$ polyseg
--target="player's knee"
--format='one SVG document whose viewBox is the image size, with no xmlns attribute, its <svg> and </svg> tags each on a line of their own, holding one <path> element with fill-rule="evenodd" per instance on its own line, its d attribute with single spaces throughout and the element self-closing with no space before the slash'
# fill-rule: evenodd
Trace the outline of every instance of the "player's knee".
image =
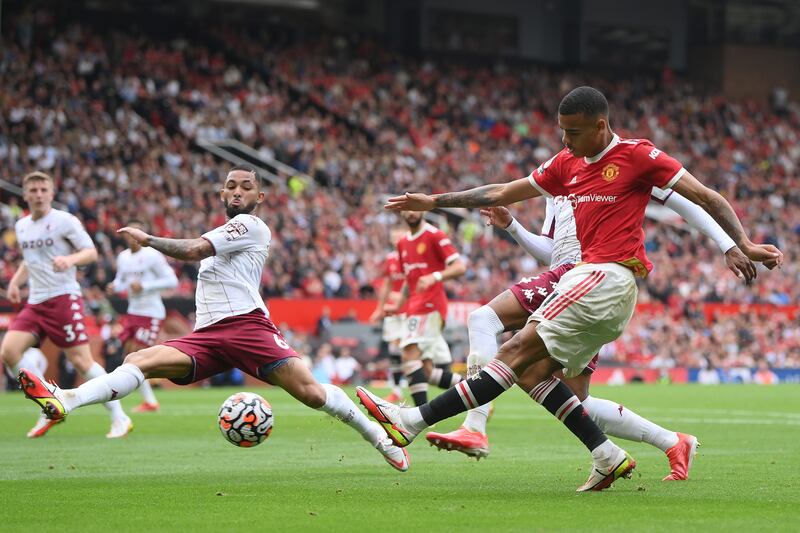
<svg viewBox="0 0 800 533">
<path fill-rule="evenodd" d="M 324 388 L 318 384 L 311 384 L 302 389 L 301 395 L 298 399 L 304 404 L 314 409 L 319 409 L 325 405 L 327 398 L 327 394 Z"/>
<path fill-rule="evenodd" d="M 140 350 L 128 354 L 125 358 L 123 362 L 125 364 L 132 364 L 137 366 L 141 368 L 147 362 L 148 356 L 146 350 Z"/>
<path fill-rule="evenodd" d="M 468 327 L 470 331 L 484 331 L 490 328 L 495 333 L 500 333 L 502 329 L 498 330 L 498 326 L 502 326 L 498 321 L 497 313 L 490 305 L 484 305 L 470 312 L 468 316 Z"/>
</svg>

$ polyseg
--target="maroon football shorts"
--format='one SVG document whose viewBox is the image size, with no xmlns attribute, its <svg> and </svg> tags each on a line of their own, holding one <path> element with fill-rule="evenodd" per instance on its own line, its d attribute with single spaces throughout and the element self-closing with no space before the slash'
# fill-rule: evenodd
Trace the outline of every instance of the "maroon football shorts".
<svg viewBox="0 0 800 533">
<path fill-rule="evenodd" d="M 565 263 L 553 269 L 540 274 L 534 277 L 527 277 L 523 278 L 517 283 L 509 288 L 521 305 L 531 314 L 539 307 L 547 296 L 552 292 L 559 281 L 564 274 L 572 269 L 575 265 L 571 263 Z"/>
<path fill-rule="evenodd" d="M 82 296 L 65 294 L 48 299 L 38 304 L 27 303 L 11 323 L 8 328 L 9 331 L 23 331 L 31 333 L 42 342 L 48 337 L 58 348 L 67 348 L 87 343 L 88 337 L 84 320 L 84 308 Z"/>
<path fill-rule="evenodd" d="M 521 305 L 531 314 L 541 305 L 544 300 L 553 290 L 563 275 L 572 269 L 575 265 L 571 263 L 565 263 L 549 271 L 542 273 L 535 277 L 530 277 L 522 278 L 517 284 L 513 285 L 510 289 Z M 598 362 L 598 355 L 595 355 L 587 366 L 585 370 L 591 373 L 595 372 Z"/>
<path fill-rule="evenodd" d="M 149 347 L 155 345 L 161 326 L 162 320 L 155 318 L 138 315 L 127 314 L 122 316 L 120 322 L 123 327 L 123 330 L 120 336 L 120 341 L 124 344 L 129 341 L 131 341 L 143 347 Z"/>
<path fill-rule="evenodd" d="M 291 358 L 299 356 L 285 341 L 280 332 L 265 315 L 263 310 L 256 309 L 246 314 L 229 317 L 195 331 L 184 337 L 166 341 L 163 344 L 177 349 L 191 357 L 193 362 L 193 369 L 186 377 L 170 380 L 177 384 L 182 385 L 196 382 L 233 368 L 237 368 L 258 379 L 267 381 L 270 373 Z"/>
</svg>

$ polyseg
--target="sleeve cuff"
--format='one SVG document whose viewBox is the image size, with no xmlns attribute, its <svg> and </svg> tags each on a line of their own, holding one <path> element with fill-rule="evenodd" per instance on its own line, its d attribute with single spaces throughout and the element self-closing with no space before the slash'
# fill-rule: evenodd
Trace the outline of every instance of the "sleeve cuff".
<svg viewBox="0 0 800 533">
<path fill-rule="evenodd" d="M 517 234 L 521 225 L 516 219 L 512 217 L 512 221 L 509 225 L 509 226 L 505 228 L 506 229 L 504 230 L 513 235 Z"/>
<path fill-rule="evenodd" d="M 451 263 L 460 257 L 461 256 L 457 253 L 451 255 L 445 259 L 445 264 L 449 264 Z"/>
<path fill-rule="evenodd" d="M 537 183 L 534 177 L 534 173 L 532 173 L 528 176 L 528 180 L 530 184 L 544 196 L 549 198 L 554 196 L 548 192 Z"/>
<path fill-rule="evenodd" d="M 678 171 L 661 189 L 671 189 L 678 180 L 686 173 L 686 169 L 682 166 Z"/>
<path fill-rule="evenodd" d="M 201 236 L 201 238 L 207 241 L 212 247 L 213 253 L 212 255 L 217 255 L 216 247 L 212 241 L 208 238 L 204 236 Z"/>
</svg>

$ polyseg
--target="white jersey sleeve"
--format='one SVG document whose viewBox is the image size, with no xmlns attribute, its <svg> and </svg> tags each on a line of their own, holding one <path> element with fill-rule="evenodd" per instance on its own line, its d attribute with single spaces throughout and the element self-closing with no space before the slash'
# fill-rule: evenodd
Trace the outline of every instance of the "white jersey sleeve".
<svg viewBox="0 0 800 533">
<path fill-rule="evenodd" d="M 724 254 L 736 245 L 732 239 L 706 211 L 701 207 L 695 204 L 678 193 L 674 191 L 664 191 L 654 187 L 651 196 L 659 200 L 663 199 L 662 203 L 684 219 L 688 224 L 713 240 Z"/>
<path fill-rule="evenodd" d="M 91 238 L 80 221 L 73 215 L 69 215 L 66 221 L 66 230 L 64 233 L 63 238 L 72 245 L 75 251 L 87 249 L 94 249 L 95 246 Z"/>
<path fill-rule="evenodd" d="M 226 318 L 247 313 L 259 308 L 268 316 L 267 309 L 260 295 L 259 287 L 263 268 L 267 258 L 271 239 L 271 233 L 268 227 L 260 218 L 247 214 L 241 214 L 229 220 L 226 224 L 206 233 L 202 237 L 210 242 L 216 254 L 203 260 L 200 265 L 196 294 L 196 322 L 195 329 L 200 329 Z"/>
<path fill-rule="evenodd" d="M 533 234 L 527 230 L 514 218 L 511 224 L 505 229 L 525 251 L 539 262 L 543 264 L 550 264 L 554 245 L 552 238 Z"/>
</svg>

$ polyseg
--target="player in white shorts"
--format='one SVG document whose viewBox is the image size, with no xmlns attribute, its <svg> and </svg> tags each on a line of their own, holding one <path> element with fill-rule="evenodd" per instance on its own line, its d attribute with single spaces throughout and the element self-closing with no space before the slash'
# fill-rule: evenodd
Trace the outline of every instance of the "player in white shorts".
<svg viewBox="0 0 800 533">
<path fill-rule="evenodd" d="M 126 234 L 125 239 L 129 247 L 118 255 L 116 277 L 105 289 L 112 294 L 127 294 L 128 308 L 120 321 L 123 328 L 120 338 L 125 353 L 130 353 L 139 349 L 154 345 L 166 315 L 166 311 L 160 292 L 177 287 L 178 279 L 163 254 L 150 247 L 144 247 Z M 158 411 L 159 405 L 149 381 L 145 380 L 139 390 L 142 396 L 143 402 L 133 410 L 140 413 Z M 144 230 L 144 224 L 139 221 L 132 221 L 128 226 Z"/>
<path fill-rule="evenodd" d="M 269 252 L 271 233 L 266 224 L 253 213 L 265 198 L 255 168 L 241 166 L 230 169 L 219 194 L 229 221 L 195 239 L 174 239 L 152 236 L 136 228 L 127 227 L 119 230 L 145 247 L 151 247 L 171 257 L 185 261 L 200 261 L 196 294 L 196 329 L 188 335 L 129 354 L 122 365 L 109 374 L 89 381 L 75 389 L 65 390 L 46 383 L 32 372 L 22 369 L 18 376 L 26 396 L 37 403 L 50 419 L 62 419 L 73 410 L 83 406 L 126 396 L 138 388 L 146 378 L 168 378 L 177 384 L 186 385 L 236 367 L 256 378 L 280 387 L 302 403 L 336 418 L 355 430 L 377 450 L 392 468 L 404 472 L 410 465 L 406 451 L 392 444 L 379 425 L 369 420 L 338 386 L 318 383 L 304 362 L 286 342 L 272 322 L 259 290 L 262 272 Z"/>
<path fill-rule="evenodd" d="M 93 263 L 97 258 L 97 252 L 91 239 L 78 219 L 69 213 L 52 208 L 54 193 L 54 181 L 49 175 L 41 172 L 33 172 L 23 177 L 23 194 L 31 213 L 17 221 L 15 227 L 17 241 L 22 250 L 23 260 L 9 283 L 7 295 L 12 304 L 21 302 L 20 287 L 27 281 L 29 285 L 29 300 L 10 325 L 0 347 L 2 359 L 15 375 L 23 368 L 35 369 L 36 365 L 26 360 L 25 351 L 48 338 L 65 353 L 67 358 L 85 379 L 91 379 L 106 373 L 102 366 L 93 359 L 86 331 L 82 293 L 76 278 L 76 267 Z M 110 413 L 112 424 L 107 438 L 124 437 L 132 428 L 131 420 L 124 412 L 118 401 L 110 401 L 105 404 Z M 42 416 L 26 436 L 32 438 L 44 436 L 57 422 Z"/>
<path fill-rule="evenodd" d="M 580 402 L 565 384 L 552 378 L 552 373 L 563 368 L 566 378 L 580 374 L 603 344 L 616 340 L 632 316 L 636 301 L 636 276 L 644 277 L 652 268 L 644 249 L 643 215 L 653 187 L 673 189 L 706 210 L 728 234 L 748 259 L 736 265 L 737 271 L 749 284 L 756 276 L 755 260 L 772 267 L 783 263 L 782 253 L 772 245 L 756 245 L 747 237 L 733 209 L 721 195 L 703 186 L 676 161 L 644 139 L 621 139 L 609 129 L 607 100 L 598 90 L 583 86 L 567 94 L 559 105 L 558 119 L 566 148 L 527 177 L 500 184 L 492 184 L 461 192 L 432 195 L 412 193 L 389 199 L 386 209 L 424 211 L 439 207 L 489 207 L 502 206 L 540 196 L 565 196 L 573 206 L 583 262 L 565 274 L 525 327 L 501 347 L 497 355 L 476 377 L 461 382 L 422 407 L 404 408 L 385 402 L 365 389 L 357 389 L 360 400 L 397 444 L 408 445 L 423 429 L 439 421 L 491 401 L 517 383 L 578 437 L 593 456 L 593 467 L 589 478 L 577 491 L 601 491 L 621 477 L 629 477 L 635 466 L 635 460 L 608 438 L 586 412 Z"/>
<path fill-rule="evenodd" d="M 577 239 L 574 214 L 571 203 L 565 197 L 547 198 L 544 222 L 540 236 L 529 232 L 503 206 L 480 210 L 489 220 L 488 224 L 507 230 L 527 253 L 542 263 L 550 263 L 550 270 L 536 276 L 524 277 L 516 284 L 470 314 L 468 323 L 470 343 L 470 375 L 474 375 L 494 357 L 498 350 L 498 337 L 502 332 L 520 329 L 531 315 L 552 291 L 562 276 L 581 261 L 580 244 Z M 667 430 L 617 403 L 589 395 L 589 386 L 597 361 L 596 356 L 582 373 L 574 378 L 562 378 L 578 398 L 599 427 L 609 435 L 636 441 L 644 441 L 662 450 L 669 458 L 670 472 L 663 480 L 687 480 L 698 442 L 695 436 Z M 726 233 L 703 209 L 674 192 L 653 188 L 650 202 L 663 205 L 687 221 L 691 226 L 714 240 L 724 254 L 726 262 L 733 268 L 744 256 Z M 490 453 L 485 423 L 489 406 L 481 406 L 469 411 L 462 427 L 449 433 L 428 432 L 426 439 L 439 448 L 459 451 L 473 457 L 485 457 Z"/>
<path fill-rule="evenodd" d="M 448 236 L 442 231 L 427 223 L 420 213 L 409 211 L 400 213 L 410 230 L 397 244 L 398 257 L 406 278 L 399 301 L 387 304 L 384 308 L 387 313 L 393 314 L 405 307 L 405 332 L 400 342 L 403 370 L 408 382 L 409 390 L 415 405 L 426 403 L 429 383 L 443 388 L 449 388 L 463 378 L 450 370 L 452 360 L 449 347 L 443 336 L 444 324 L 447 314 L 447 298 L 442 281 L 461 277 L 466 272 L 466 267 Z"/>
</svg>

